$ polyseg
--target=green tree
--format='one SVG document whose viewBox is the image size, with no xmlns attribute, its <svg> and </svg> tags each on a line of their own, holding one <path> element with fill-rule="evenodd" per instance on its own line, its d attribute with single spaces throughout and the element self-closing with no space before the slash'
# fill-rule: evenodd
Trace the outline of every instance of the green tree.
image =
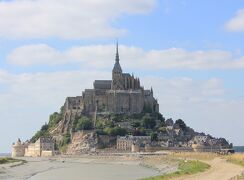
<svg viewBox="0 0 244 180">
<path fill-rule="evenodd" d="M 185 130 L 187 127 L 185 123 L 182 119 L 179 119 L 175 121 L 174 127 L 177 127 L 177 125 L 180 129 Z"/>
<path fill-rule="evenodd" d="M 41 137 L 50 137 L 50 134 L 47 130 L 43 131 L 45 130 L 40 130 L 36 132 L 35 135 L 29 140 L 33 143 L 35 142 Z"/>
<path fill-rule="evenodd" d="M 77 118 L 75 118 L 72 125 L 72 132 L 73 132 L 77 131 L 77 127 L 76 129 L 79 119 Z"/>
<path fill-rule="evenodd" d="M 65 111 L 65 110 L 64 106 L 61 106 L 60 111 L 60 113 L 58 114 L 63 115 Z"/>
<path fill-rule="evenodd" d="M 166 124 L 165 123 L 165 119 L 161 113 L 156 113 L 158 114 L 158 118 L 161 122 L 161 126 L 165 126 Z"/>
<path fill-rule="evenodd" d="M 71 141 L 71 137 L 69 133 L 66 133 L 64 136 L 63 141 L 63 145 L 66 145 L 70 143 Z"/>
<path fill-rule="evenodd" d="M 153 129 L 156 125 L 156 120 L 149 115 L 148 114 L 144 116 L 142 120 L 142 123 L 143 127 L 147 128 L 148 129 Z"/>
<path fill-rule="evenodd" d="M 48 126 L 46 122 L 41 128 L 41 131 L 47 131 L 49 126 Z"/>
<path fill-rule="evenodd" d="M 146 132 L 145 132 L 144 128 L 137 128 L 133 130 L 132 133 L 133 136 L 146 136 Z"/>
<path fill-rule="evenodd" d="M 166 127 L 160 127 L 159 126 L 158 131 L 162 133 L 166 133 L 167 131 Z"/>
<path fill-rule="evenodd" d="M 152 134 L 151 132 L 150 138 L 151 136 L 151 141 L 158 141 L 158 134 L 154 132 Z"/>
<path fill-rule="evenodd" d="M 110 127 L 111 128 L 115 127 L 115 126 L 114 122 L 109 120 L 110 121 L 105 121 L 105 127 Z"/>
<path fill-rule="evenodd" d="M 63 138 L 61 142 L 59 142 L 58 147 L 59 150 L 64 153 L 65 152 L 67 151 L 68 145 L 71 141 L 71 135 L 68 133 L 66 133 L 63 137 Z"/>
<path fill-rule="evenodd" d="M 96 122 L 96 126 L 95 124 L 96 128 L 97 129 L 103 129 L 105 125 L 105 124 L 104 120 L 100 119 L 99 118 Z"/>
<path fill-rule="evenodd" d="M 141 123 L 137 121 L 135 121 L 131 123 L 131 126 L 135 128 L 137 128 L 141 126 Z"/>
<path fill-rule="evenodd" d="M 120 127 L 116 127 L 110 128 L 108 127 L 104 129 L 104 132 L 111 136 L 119 136 L 117 135 L 121 136 L 125 136 L 127 132 L 126 129 Z"/>
<path fill-rule="evenodd" d="M 50 115 L 49 119 L 49 123 L 48 124 L 49 128 L 55 127 L 62 119 L 62 115 L 57 112 L 53 113 L 52 115 Z"/>
<path fill-rule="evenodd" d="M 109 135 L 102 129 L 97 129 L 96 132 L 97 135 Z"/>
<path fill-rule="evenodd" d="M 164 121 L 165 123 L 165 119 L 161 113 L 156 113 L 158 114 L 158 118 L 160 121 Z"/>
<path fill-rule="evenodd" d="M 92 124 L 91 120 L 90 120 L 86 117 L 81 117 L 78 121 L 76 127 L 76 131 L 81 130 L 91 130 L 92 128 Z"/>
</svg>

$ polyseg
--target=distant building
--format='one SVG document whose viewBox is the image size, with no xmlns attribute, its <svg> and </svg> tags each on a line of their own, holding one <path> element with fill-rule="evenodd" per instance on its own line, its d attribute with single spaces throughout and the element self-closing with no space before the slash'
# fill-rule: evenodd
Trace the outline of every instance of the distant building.
<svg viewBox="0 0 244 180">
<path fill-rule="evenodd" d="M 205 135 L 198 135 L 194 137 L 194 143 L 197 144 L 202 144 L 206 143 L 209 139 L 209 136 Z"/>
<path fill-rule="evenodd" d="M 151 141 L 151 137 L 149 136 L 118 136 L 117 139 L 117 149 L 119 150 L 130 151 L 135 152 L 140 150 L 140 149 L 145 147 L 145 145 L 150 143 Z"/>
<path fill-rule="evenodd" d="M 12 157 L 21 157 L 25 156 L 32 157 L 42 157 L 53 156 L 54 154 L 54 143 L 52 139 L 50 138 L 45 137 L 41 137 L 34 143 L 21 143 L 20 139 L 15 143 L 13 144 L 12 149 Z"/>
</svg>

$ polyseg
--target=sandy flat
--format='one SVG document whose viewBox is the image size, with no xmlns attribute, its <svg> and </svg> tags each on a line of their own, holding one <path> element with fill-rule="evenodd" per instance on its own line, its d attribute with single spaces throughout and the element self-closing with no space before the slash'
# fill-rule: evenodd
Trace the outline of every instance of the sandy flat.
<svg viewBox="0 0 244 180">
<path fill-rule="evenodd" d="M 0 174 L 0 179 L 17 180 L 22 180 L 26 179 L 35 180 L 66 180 L 72 178 L 72 180 L 78 180 L 82 179 L 91 180 L 115 180 L 130 180 L 159 175 L 163 172 L 155 169 L 146 167 L 141 165 L 141 161 L 135 159 L 116 157 L 92 157 L 94 158 L 82 157 L 71 158 L 63 157 L 57 157 L 55 158 L 23 158 L 28 161 L 28 163 L 20 166 L 12 167 L 12 168 L 7 165 L 0 167 L 0 171 L 5 172 Z M 170 171 L 166 168 L 173 169 L 169 166 L 164 166 L 164 170 L 165 172 Z"/>
</svg>

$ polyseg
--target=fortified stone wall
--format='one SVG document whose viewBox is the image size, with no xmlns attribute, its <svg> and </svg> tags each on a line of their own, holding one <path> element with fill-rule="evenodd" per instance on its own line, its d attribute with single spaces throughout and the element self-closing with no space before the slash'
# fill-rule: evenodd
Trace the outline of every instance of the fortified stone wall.
<svg viewBox="0 0 244 180">
<path fill-rule="evenodd" d="M 18 141 L 15 143 L 13 143 L 12 148 L 12 157 L 22 157 L 26 154 L 25 153 L 26 144 L 22 143 L 21 142 L 19 138 Z"/>
<path fill-rule="evenodd" d="M 32 144 L 29 144 L 25 150 L 25 156 L 30 157 L 40 157 L 41 156 L 41 152 L 40 145 L 39 145 L 35 143 L 30 143 Z"/>
<path fill-rule="evenodd" d="M 49 156 L 53 155 L 54 151 L 54 144 L 51 138 L 40 138 L 34 143 L 23 143 L 23 145 L 19 139 L 14 145 L 13 143 L 12 150 L 12 157 L 24 157 L 22 156 L 33 157 Z"/>
</svg>

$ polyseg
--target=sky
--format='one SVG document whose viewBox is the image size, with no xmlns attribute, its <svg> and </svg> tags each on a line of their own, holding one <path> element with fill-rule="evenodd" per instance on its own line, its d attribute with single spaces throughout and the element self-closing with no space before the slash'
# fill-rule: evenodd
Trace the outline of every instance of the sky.
<svg viewBox="0 0 244 180">
<path fill-rule="evenodd" d="M 85 88 L 92 88 L 94 79 L 111 79 L 111 71 L 114 64 L 116 39 L 119 39 L 120 62 L 124 72 L 133 73 L 141 79 L 141 83 L 146 88 L 153 88 L 155 97 L 159 100 L 160 110 L 165 118 L 182 119 L 191 127 L 197 131 L 225 138 L 236 145 L 244 145 L 244 121 L 243 117 L 244 99 L 244 4 L 243 0 L 224 0 L 220 1 L 206 0 L 202 1 L 190 0 L 52 0 L 0 0 L 0 152 L 10 152 L 12 143 L 19 138 L 25 141 L 31 137 L 48 120 L 51 113 L 58 111 L 68 96 L 79 96 Z"/>
</svg>

